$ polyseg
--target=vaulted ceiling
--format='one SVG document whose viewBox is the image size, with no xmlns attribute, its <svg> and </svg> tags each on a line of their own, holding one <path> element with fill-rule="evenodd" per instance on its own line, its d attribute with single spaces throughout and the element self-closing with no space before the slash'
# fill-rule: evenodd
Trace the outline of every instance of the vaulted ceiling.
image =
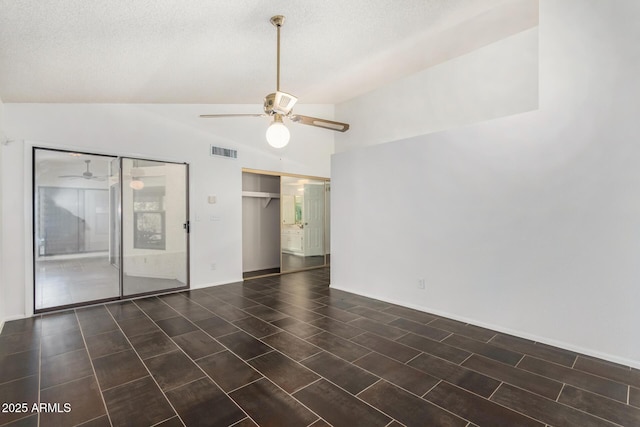
<svg viewBox="0 0 640 427">
<path fill-rule="evenodd" d="M 270 16 L 281 14 L 287 16 L 282 32 L 282 64 L 281 89 L 294 94 L 306 103 L 336 103 L 349 99 L 404 73 L 417 55 L 439 55 L 438 50 L 425 48 L 425 40 L 438 41 L 438 35 L 457 36 L 451 28 L 512 0 L 326 0 L 319 1 L 265 0 L 0 0 L 0 97 L 4 102 L 117 103 L 213 103 L 217 104 L 260 103 L 263 96 L 275 90 L 276 48 L 276 31 L 269 21 Z"/>
</svg>

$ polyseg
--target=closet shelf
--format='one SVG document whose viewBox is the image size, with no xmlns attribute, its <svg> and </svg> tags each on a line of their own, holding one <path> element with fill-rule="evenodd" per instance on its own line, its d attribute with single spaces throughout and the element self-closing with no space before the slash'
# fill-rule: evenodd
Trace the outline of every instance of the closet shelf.
<svg viewBox="0 0 640 427">
<path fill-rule="evenodd" d="M 264 198 L 263 199 L 263 207 L 267 207 L 272 199 L 279 199 L 281 194 L 277 193 L 262 192 L 248 191 L 242 191 L 242 197 Z"/>
</svg>

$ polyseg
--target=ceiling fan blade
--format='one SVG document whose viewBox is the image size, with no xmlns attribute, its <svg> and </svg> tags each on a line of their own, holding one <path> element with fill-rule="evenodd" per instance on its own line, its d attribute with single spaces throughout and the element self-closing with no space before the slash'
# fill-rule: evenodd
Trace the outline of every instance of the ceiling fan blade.
<svg viewBox="0 0 640 427">
<path fill-rule="evenodd" d="M 349 124 L 323 119 L 300 115 L 292 115 L 288 117 L 293 121 L 297 123 L 324 128 L 327 129 L 341 132 L 345 132 L 350 128 Z"/>
<path fill-rule="evenodd" d="M 84 178 L 83 176 L 79 175 L 61 175 L 63 176 L 58 176 L 58 178 Z"/>
<path fill-rule="evenodd" d="M 201 115 L 198 117 L 203 118 L 219 118 L 238 117 L 265 117 L 268 115 L 264 114 L 209 114 L 207 115 Z"/>
</svg>

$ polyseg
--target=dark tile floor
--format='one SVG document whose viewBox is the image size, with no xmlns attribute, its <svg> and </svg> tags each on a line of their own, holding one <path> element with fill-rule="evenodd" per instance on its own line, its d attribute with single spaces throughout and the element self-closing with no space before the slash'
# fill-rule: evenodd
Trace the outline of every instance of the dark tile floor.
<svg viewBox="0 0 640 427">
<path fill-rule="evenodd" d="M 68 311 L 7 323 L 0 335 L 0 426 L 43 426 L 349 426 L 640 426 L 640 371 L 560 349 L 329 288 L 329 269 L 320 269 L 300 273 Z"/>
</svg>

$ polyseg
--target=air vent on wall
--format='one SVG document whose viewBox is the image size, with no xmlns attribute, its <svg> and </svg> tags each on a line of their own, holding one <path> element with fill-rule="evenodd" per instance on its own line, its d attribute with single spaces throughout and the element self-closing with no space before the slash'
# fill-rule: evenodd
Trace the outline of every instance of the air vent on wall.
<svg viewBox="0 0 640 427">
<path fill-rule="evenodd" d="M 237 154 L 238 154 L 237 150 L 219 147 L 213 146 L 212 144 L 210 151 L 210 155 L 213 156 L 218 156 L 230 158 L 235 159 L 237 159 Z"/>
</svg>

